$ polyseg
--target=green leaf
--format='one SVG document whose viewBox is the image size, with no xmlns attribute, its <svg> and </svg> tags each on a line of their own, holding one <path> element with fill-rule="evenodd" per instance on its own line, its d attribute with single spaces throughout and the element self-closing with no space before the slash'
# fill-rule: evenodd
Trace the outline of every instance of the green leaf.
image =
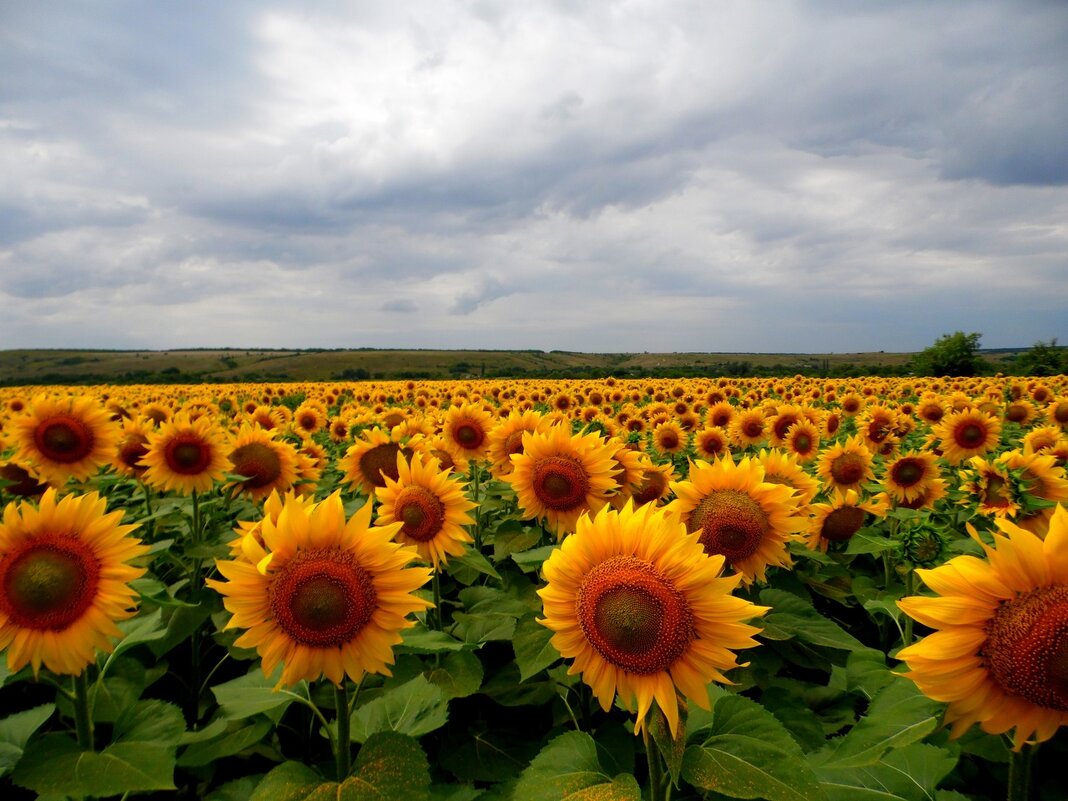
<svg viewBox="0 0 1068 801">
<path fill-rule="evenodd" d="M 511 556 L 512 560 L 525 572 L 530 572 L 540 569 L 541 565 L 548 559 L 557 546 L 553 545 L 548 545 L 535 548 L 519 553 L 513 553 Z"/>
<path fill-rule="evenodd" d="M 898 543 L 889 537 L 883 536 L 871 529 L 860 529 L 849 541 L 845 553 L 850 555 L 865 554 L 880 554 L 898 548 Z"/>
<path fill-rule="evenodd" d="M 467 585 L 473 584 L 477 580 L 479 575 L 487 575 L 500 581 L 501 577 L 490 562 L 483 555 L 472 548 L 468 548 L 459 556 L 450 557 L 447 564 L 447 573 L 461 583 Z"/>
<path fill-rule="evenodd" d="M 680 716 L 677 735 L 673 738 L 666 718 L 658 704 L 653 707 L 647 720 L 650 734 L 656 746 L 663 758 L 674 785 L 677 789 L 681 778 L 682 764 L 686 748 L 686 736 L 685 715 Z"/>
<path fill-rule="evenodd" d="M 126 621 L 117 624 L 124 633 L 124 637 L 119 641 L 108 660 L 113 660 L 127 650 L 137 645 L 152 642 L 161 638 L 165 635 L 166 631 L 162 623 L 162 614 L 160 608 L 148 614 L 143 614 Z"/>
<path fill-rule="evenodd" d="M 468 644 L 454 638 L 442 631 L 430 630 L 418 623 L 415 627 L 401 631 L 403 642 L 395 647 L 395 653 L 418 653 L 425 654 L 464 650 L 473 647 Z"/>
<path fill-rule="evenodd" d="M 330 785 L 337 787 L 336 783 L 328 783 L 316 772 L 302 763 L 291 761 L 277 766 L 264 776 L 250 796 L 248 801 L 302 801 L 309 798 L 323 785 Z"/>
<path fill-rule="evenodd" d="M 494 561 L 500 562 L 513 554 L 524 552 L 538 544 L 543 534 L 539 528 L 531 526 L 523 526 L 519 521 L 506 521 L 496 532 L 493 539 L 494 555 Z"/>
<path fill-rule="evenodd" d="M 419 744 L 413 738 L 392 732 L 382 732 L 375 734 L 366 741 L 356 758 L 352 775 L 341 786 L 341 791 L 354 801 L 427 801 L 429 797 L 430 779 L 429 768 L 426 756 Z"/>
<path fill-rule="evenodd" d="M 762 706 L 771 712 L 788 731 L 805 752 L 823 747 L 826 743 L 825 734 L 822 723 L 810 705 L 801 697 L 784 687 L 772 686 L 764 691 L 760 700 Z"/>
<path fill-rule="evenodd" d="M 258 783 L 262 780 L 262 775 L 255 775 L 240 778 L 223 784 L 205 797 L 205 801 L 248 801 Z"/>
<path fill-rule="evenodd" d="M 139 594 L 142 602 L 146 602 L 163 607 L 191 607 L 196 605 L 174 598 L 168 591 L 166 585 L 156 579 L 148 577 L 143 577 L 129 582 L 129 586 Z"/>
<path fill-rule="evenodd" d="M 163 635 L 149 643 L 149 648 L 157 658 L 162 656 L 181 643 L 186 641 L 194 631 L 202 625 L 211 615 L 211 603 L 205 600 L 198 604 L 192 605 L 183 605 L 169 610 Z"/>
<path fill-rule="evenodd" d="M 849 654 L 846 664 L 846 672 L 847 688 L 852 692 L 859 692 L 870 700 L 882 689 L 890 683 L 899 680 L 897 676 L 888 669 L 884 653 L 874 649 L 868 649 L 861 651 L 855 651 Z"/>
<path fill-rule="evenodd" d="M 770 801 L 808 801 L 825 798 L 816 777 L 803 759 L 799 745 L 773 715 L 758 704 L 740 696 L 729 695 L 718 698 L 714 706 L 711 726 L 700 730 L 697 744 L 686 749 L 681 775 L 690 783 L 700 788 L 736 798 L 763 799 Z"/>
<path fill-rule="evenodd" d="M 815 771 L 830 801 L 928 801 L 935 796 L 935 787 L 955 766 L 956 758 L 944 750 L 930 745 L 917 743 L 890 753 L 880 762 L 864 766 L 845 767 L 837 764 L 816 766 Z"/>
<path fill-rule="evenodd" d="M 533 612 L 541 612 L 541 606 L 539 599 L 532 608 L 528 602 L 522 599 L 514 589 L 510 591 L 490 586 L 475 585 L 464 589 L 459 592 L 459 597 L 464 606 L 464 611 L 468 613 L 477 613 L 492 612 L 506 614 L 516 618 L 521 618 Z"/>
<path fill-rule="evenodd" d="M 144 742 L 162 745 L 177 745 L 185 731 L 185 723 L 181 710 L 175 705 L 160 700 L 147 700 L 140 702 L 129 708 L 116 720 L 114 730 L 116 742 Z"/>
<path fill-rule="evenodd" d="M 466 736 L 443 742 L 440 764 L 459 780 L 471 782 L 475 781 L 501 783 L 514 779 L 527 764 L 537 751 L 537 743 L 505 730 L 494 730 L 485 731 L 469 731 Z"/>
<path fill-rule="evenodd" d="M 460 785 L 435 783 L 430 788 L 430 801 L 474 801 L 483 795 L 483 791 L 469 784 Z"/>
<path fill-rule="evenodd" d="M 217 759 L 236 754 L 259 743 L 273 728 L 272 722 L 266 718 L 259 718 L 253 722 L 205 742 L 192 745 L 186 749 L 179 758 L 177 764 L 181 766 L 197 766 L 209 764 Z"/>
<path fill-rule="evenodd" d="M 503 706 L 513 707 L 545 704 L 557 696 L 557 684 L 555 680 L 551 681 L 529 680 L 521 683 L 518 665 L 513 661 L 506 664 L 485 681 L 481 689 L 481 693 L 491 698 L 497 703 Z"/>
<path fill-rule="evenodd" d="M 939 704 L 926 698 L 911 681 L 900 678 L 880 691 L 873 700 L 866 715 L 845 735 L 832 741 L 813 757 L 815 764 L 825 764 L 840 768 L 851 768 L 877 764 L 888 750 L 909 745 L 920 740 L 937 728 Z"/>
<path fill-rule="evenodd" d="M 0 777 L 16 766 L 22 756 L 27 743 L 33 734 L 55 712 L 55 704 L 48 703 L 7 717 L 0 721 Z"/>
<path fill-rule="evenodd" d="M 866 648 L 863 644 L 832 621 L 822 615 L 809 603 L 786 591 L 769 588 L 760 593 L 761 602 L 773 608 L 760 623 L 772 632 L 765 631 L 765 635 L 773 639 L 783 639 L 784 634 L 810 644 L 842 650 L 856 650 Z"/>
<path fill-rule="evenodd" d="M 491 641 L 511 640 L 515 632 L 516 626 L 516 616 L 504 613 L 485 612 L 470 614 L 457 612 L 453 616 L 454 623 L 453 631 L 467 643 L 480 644 Z"/>
<path fill-rule="evenodd" d="M 175 758 L 173 746 L 143 742 L 120 742 L 109 746 L 99 753 L 83 751 L 74 740 L 65 735 L 48 735 L 30 745 L 12 775 L 14 783 L 43 795 L 82 796 L 111 796 L 134 792 L 176 789 L 173 780 Z"/>
<path fill-rule="evenodd" d="M 246 718 L 265 712 L 284 709 L 296 699 L 289 693 L 274 689 L 280 675 L 280 667 L 272 677 L 265 677 L 257 665 L 246 675 L 211 688 L 222 710 L 223 715 L 232 720 Z"/>
<path fill-rule="evenodd" d="M 545 746 L 520 776 L 514 792 L 514 801 L 546 801 L 608 799 L 640 801 L 641 791 L 633 776 L 622 774 L 614 778 L 606 773 L 599 762 L 596 741 L 586 733 L 573 731 L 558 736 Z"/>
<path fill-rule="evenodd" d="M 553 632 L 539 623 L 532 616 L 522 620 L 517 624 L 512 643 L 520 673 L 520 680 L 524 681 L 558 661 L 562 657 L 551 643 Z"/>
<path fill-rule="evenodd" d="M 426 674 L 428 681 L 441 688 L 447 699 L 467 697 L 477 692 L 481 686 L 484 672 L 482 664 L 475 654 L 466 651 L 448 654 L 439 666 L 429 669 Z"/>
<path fill-rule="evenodd" d="M 429 682 L 426 677 L 420 674 L 406 683 L 383 692 L 380 696 L 356 709 L 351 716 L 351 739 L 357 742 L 365 742 L 374 734 L 381 732 L 392 732 L 418 737 L 442 727 L 448 720 L 448 706 L 445 694 L 441 688 Z"/>
</svg>

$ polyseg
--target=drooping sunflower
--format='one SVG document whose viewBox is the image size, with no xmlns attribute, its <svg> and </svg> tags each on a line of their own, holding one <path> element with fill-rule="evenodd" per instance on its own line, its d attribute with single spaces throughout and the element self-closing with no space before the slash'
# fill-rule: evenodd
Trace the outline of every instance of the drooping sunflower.
<svg viewBox="0 0 1068 801">
<path fill-rule="evenodd" d="M 844 490 L 835 488 L 829 503 L 814 503 L 809 506 L 811 516 L 808 531 L 804 538 L 810 549 L 826 552 L 831 543 L 848 541 L 866 524 L 868 514 L 878 517 L 885 517 L 890 507 L 889 498 L 885 492 L 863 501 L 853 489 Z"/>
<path fill-rule="evenodd" d="M 713 681 L 730 683 L 722 673 L 738 665 L 733 649 L 752 647 L 759 629 L 742 622 L 764 614 L 768 609 L 731 595 L 741 576 L 721 577 L 723 556 L 706 556 L 697 533 L 687 534 L 680 521 L 649 505 L 636 509 L 628 504 L 620 512 L 606 507 L 594 517 L 582 515 L 574 535 L 567 538 L 542 566 L 547 584 L 537 592 L 543 600 L 544 619 L 538 621 L 553 631 L 552 644 L 567 659 L 574 659 L 568 674 L 581 674 L 606 712 L 618 694 L 625 704 L 637 703 L 636 733 L 641 729 L 654 700 L 665 716 L 673 736 L 678 730 L 678 691 L 705 710 L 709 708 L 707 685 Z"/>
<path fill-rule="evenodd" d="M 284 492 L 292 488 L 298 478 L 298 458 L 295 448 L 289 443 L 274 436 L 274 432 L 245 423 L 234 437 L 228 457 L 232 465 L 231 472 L 245 479 L 230 485 L 233 491 L 245 494 L 255 501 L 264 499 L 273 491 Z"/>
<path fill-rule="evenodd" d="M 27 501 L 9 503 L 0 522 L 0 650 L 7 649 L 7 665 L 13 673 L 29 663 L 36 675 L 42 665 L 56 673 L 76 675 L 95 660 L 97 650 L 109 652 L 113 649 L 111 638 L 123 636 L 114 622 L 132 618 L 137 594 L 128 584 L 146 571 L 128 563 L 149 550 L 130 534 L 137 525 L 120 525 L 123 511 L 106 512 L 106 502 L 96 493 L 80 496 L 69 495 L 58 501 L 55 489 L 46 490 L 37 509 Z"/>
<path fill-rule="evenodd" d="M 502 479 L 512 486 L 526 517 L 541 520 L 559 537 L 572 531 L 580 515 L 588 511 L 598 511 L 608 500 L 616 486 L 614 478 L 616 470 L 612 448 L 594 433 L 572 435 L 567 426 L 555 426 L 544 432 L 524 433 L 523 452 L 512 456 L 513 471 Z"/>
<path fill-rule="evenodd" d="M 700 532 L 699 539 L 707 554 L 723 554 L 731 568 L 741 574 L 745 583 L 765 579 L 768 566 L 789 567 L 792 563 L 786 546 L 792 535 L 805 527 L 805 520 L 798 515 L 798 499 L 792 487 L 765 481 L 763 467 L 758 460 L 746 457 L 735 463 L 729 454 L 711 464 L 700 460 L 691 463 L 688 480 L 672 482 L 671 487 L 676 497 L 667 507 L 668 512 L 678 517 L 690 532 Z"/>
<path fill-rule="evenodd" d="M 440 469 L 438 461 L 432 457 L 425 458 L 420 454 L 413 454 L 410 464 L 398 453 L 397 460 L 398 480 L 386 479 L 386 486 L 375 491 L 380 503 L 376 525 L 382 526 L 400 522 L 402 526 L 394 538 L 403 544 L 415 546 L 424 561 L 428 561 L 435 570 L 446 563 L 449 555 L 458 556 L 464 553 L 464 545 L 473 541 L 464 528 L 475 521 L 466 513 L 477 506 L 464 495 L 465 485 L 449 471 Z"/>
<path fill-rule="evenodd" d="M 997 520 L 993 548 L 980 541 L 987 557 L 959 556 L 934 569 L 916 571 L 936 597 L 912 596 L 897 602 L 904 613 L 936 631 L 897 654 L 909 667 L 907 675 L 927 697 L 949 704 L 944 717 L 955 739 L 977 722 L 985 733 L 1002 734 L 1014 729 L 1012 737 L 1016 751 L 1026 743 L 1048 741 L 1068 719 L 1068 671 L 1065 654 L 1068 637 L 1068 511 L 1061 505 L 1054 511 L 1045 541 L 1007 520 Z"/>
<path fill-rule="evenodd" d="M 956 465 L 973 456 L 983 455 L 997 447 L 1001 429 L 1001 422 L 998 418 L 975 409 L 965 409 L 947 415 L 931 430 L 940 440 L 943 456 L 949 464 Z"/>
<path fill-rule="evenodd" d="M 120 437 L 111 464 L 119 474 L 134 478 L 140 478 L 148 467 L 139 461 L 148 453 L 149 434 L 153 431 L 153 425 L 148 418 L 123 418 Z"/>
<path fill-rule="evenodd" d="M 223 595 L 223 605 L 233 616 L 225 627 L 248 629 L 234 643 L 240 647 L 255 647 L 262 659 L 264 675 L 271 675 L 280 662 L 283 666 L 280 685 L 290 686 L 303 679 L 313 681 L 325 675 L 333 684 L 340 684 L 346 675 L 358 682 L 365 673 L 391 674 L 388 667 L 394 661 L 392 646 L 401 641 L 400 631 L 415 624 L 407 616 L 433 605 L 412 594 L 430 579 L 430 568 L 408 567 L 418 552 L 391 540 L 402 524 L 377 527 L 371 525 L 371 502 L 366 503 L 347 523 L 339 493 L 309 507 L 294 501 L 287 502 L 276 523 L 265 517 L 262 524 L 262 549 L 248 536 L 242 544 L 251 552 L 251 558 L 216 562 L 226 581 L 208 580 L 208 585 Z"/>
<path fill-rule="evenodd" d="M 859 435 L 854 435 L 842 443 L 837 443 L 827 448 L 820 454 L 817 466 L 818 475 L 823 479 L 825 488 L 858 489 L 861 484 L 874 478 L 872 454 Z"/>
<path fill-rule="evenodd" d="M 640 481 L 632 490 L 631 498 L 635 506 L 651 505 L 658 506 L 670 495 L 671 485 L 678 477 L 677 473 L 671 463 L 656 464 L 647 462 L 642 469 Z"/>
<path fill-rule="evenodd" d="M 940 472 L 935 454 L 925 451 L 912 451 L 899 457 L 886 466 L 883 478 L 883 483 L 889 496 L 896 501 L 911 501 L 923 495 L 930 482 L 940 477 Z"/>
<path fill-rule="evenodd" d="M 31 462 L 42 476 L 58 486 L 70 478 L 81 481 L 96 473 L 100 466 L 108 463 L 112 456 L 118 436 L 116 424 L 112 421 L 106 409 L 93 398 L 85 396 L 52 397 L 39 395 L 34 397 L 27 412 L 13 420 L 12 426 L 18 456 Z"/>
<path fill-rule="evenodd" d="M 980 514 L 1001 517 L 1013 517 L 1020 510 L 1018 483 L 1008 472 L 1005 467 L 996 461 L 991 462 L 981 456 L 975 456 L 967 460 L 967 468 L 960 471 L 961 483 L 960 488 L 964 495 L 960 500 L 961 505 L 975 509 Z"/>
<path fill-rule="evenodd" d="M 175 415 L 158 430 L 149 435 L 146 454 L 141 458 L 141 464 L 147 466 L 142 479 L 152 486 L 165 491 L 175 490 L 183 494 L 207 491 L 230 470 L 231 464 L 227 456 L 226 434 L 206 416 L 193 421 L 180 412 Z"/>
<path fill-rule="evenodd" d="M 361 435 L 347 451 L 344 457 L 338 461 L 338 467 L 344 473 L 343 480 L 362 494 L 370 496 L 377 489 L 385 486 L 385 476 L 395 480 L 400 476 L 396 471 L 396 458 L 399 452 L 409 459 L 414 451 L 398 437 L 376 427 L 362 431 Z"/>
</svg>

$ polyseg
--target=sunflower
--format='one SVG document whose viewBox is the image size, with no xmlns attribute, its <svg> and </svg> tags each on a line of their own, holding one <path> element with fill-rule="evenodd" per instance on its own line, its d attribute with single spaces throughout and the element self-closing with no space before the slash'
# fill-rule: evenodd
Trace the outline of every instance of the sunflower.
<svg viewBox="0 0 1068 801">
<path fill-rule="evenodd" d="M 659 453 L 666 455 L 674 455 L 684 451 L 688 443 L 688 437 L 676 420 L 668 420 L 657 425 L 653 432 L 653 443 Z"/>
<path fill-rule="evenodd" d="M 610 497 L 611 504 L 617 509 L 622 507 L 626 502 L 640 487 L 647 467 L 651 466 L 648 456 L 641 452 L 630 447 L 616 437 L 608 441 L 612 449 L 613 468 L 617 471 L 613 477 L 617 490 Z"/>
<path fill-rule="evenodd" d="M 493 426 L 493 419 L 480 404 L 469 403 L 450 407 L 442 423 L 442 431 L 446 446 L 468 460 L 476 460 L 484 458 L 489 452 L 489 433 Z"/>
<path fill-rule="evenodd" d="M 998 519 L 993 548 L 980 541 L 987 558 L 959 555 L 940 567 L 916 572 L 936 596 L 903 598 L 897 603 L 908 616 L 937 631 L 897 653 L 910 669 L 906 674 L 928 698 L 948 703 L 944 721 L 952 726 L 951 736 L 957 738 L 977 722 L 985 733 L 1002 734 L 1012 729 L 1015 751 L 1028 742 L 1048 741 L 1068 719 L 1068 670 L 1065 659 L 1068 624 L 1068 513 L 1060 506 L 1054 511 L 1045 541 L 1009 521 Z"/>
<path fill-rule="evenodd" d="M 366 673 L 390 674 L 388 666 L 394 662 L 392 646 L 401 641 L 400 631 L 415 624 L 407 616 L 433 605 L 412 594 L 430 579 L 430 569 L 406 567 L 418 553 L 391 540 L 402 525 L 371 526 L 371 502 L 364 504 L 347 523 L 339 492 L 320 502 L 309 507 L 297 501 L 287 501 L 276 523 L 265 517 L 262 524 L 263 548 L 244 538 L 253 558 L 217 562 L 218 570 L 227 581 L 209 580 L 208 585 L 223 595 L 223 605 L 233 616 L 225 627 L 248 629 L 234 642 L 239 647 L 255 647 L 262 658 L 264 675 L 271 675 L 280 662 L 284 666 L 279 685 L 291 686 L 303 679 L 313 681 L 322 676 L 339 685 L 346 675 L 358 682 Z"/>
<path fill-rule="evenodd" d="M 320 403 L 312 401 L 305 401 L 294 412 L 292 423 L 293 427 L 301 437 L 310 437 L 327 426 L 327 411 Z"/>
<path fill-rule="evenodd" d="M 659 506 L 670 493 L 671 483 L 677 479 L 677 473 L 671 463 L 657 464 L 647 463 L 642 470 L 640 481 L 632 490 L 631 497 L 636 507 L 646 505 Z"/>
<path fill-rule="evenodd" d="M 286 504 L 297 503 L 309 508 L 315 505 L 314 498 L 289 490 L 281 495 L 273 489 L 264 502 L 262 510 L 263 517 L 254 521 L 238 521 L 234 532 L 237 536 L 229 543 L 232 559 L 239 559 L 244 555 L 248 560 L 257 556 L 264 546 L 262 535 L 262 525 L 264 520 L 270 520 L 273 525 L 277 525 L 278 520 Z M 244 545 L 246 536 L 251 537 L 250 546 L 254 543 L 257 548 L 251 549 Z"/>
<path fill-rule="evenodd" d="M 800 405 L 786 404 L 778 407 L 774 415 L 768 418 L 767 428 L 769 443 L 772 447 L 780 447 L 784 445 L 789 431 L 795 424 L 804 419 L 804 411 Z"/>
<path fill-rule="evenodd" d="M 874 476 L 872 465 L 873 456 L 859 435 L 854 435 L 842 443 L 837 443 L 823 451 L 820 455 L 817 467 L 817 473 L 824 481 L 825 488 L 858 489 L 861 483 L 872 480 Z"/>
<path fill-rule="evenodd" d="M 140 478 L 148 468 L 139 461 L 147 454 L 149 434 L 154 430 L 151 421 L 147 418 L 142 417 L 137 419 L 131 418 L 125 418 L 122 422 L 122 429 L 115 453 L 111 461 L 112 465 L 119 474 L 134 478 Z"/>
<path fill-rule="evenodd" d="M 694 439 L 694 448 L 697 456 L 707 461 L 716 459 L 729 451 L 729 436 L 724 428 L 710 424 L 697 432 Z"/>
<path fill-rule="evenodd" d="M 935 425 L 939 423 L 944 416 L 946 411 L 944 403 L 941 397 L 936 393 L 925 393 L 919 400 L 916 410 L 918 417 L 931 425 Z"/>
<path fill-rule="evenodd" d="M 617 694 L 625 704 L 637 703 L 636 732 L 640 730 L 654 701 L 665 716 L 673 737 L 678 729 L 678 691 L 705 710 L 710 708 L 706 685 L 713 681 L 730 683 L 722 673 L 739 665 L 731 649 L 753 647 L 759 629 L 742 622 L 763 615 L 768 609 L 731 595 L 741 576 L 721 577 L 723 556 L 706 557 L 697 533 L 687 534 L 681 523 L 649 505 L 636 510 L 629 505 L 618 511 L 606 508 L 591 519 L 587 514 L 579 519 L 576 532 L 554 551 L 542 567 L 547 584 L 537 592 L 543 600 L 544 618 L 538 621 L 554 632 L 551 642 L 564 658 L 574 660 L 568 674 L 580 674 L 607 712 Z"/>
<path fill-rule="evenodd" d="M 375 491 L 380 504 L 376 525 L 382 526 L 400 522 L 403 527 L 395 534 L 395 539 L 405 545 L 414 545 L 423 560 L 429 562 L 435 570 L 446 563 L 448 555 L 458 556 L 464 553 L 464 545 L 473 541 L 463 527 L 475 521 L 466 513 L 477 506 L 464 495 L 465 486 L 447 470 L 441 470 L 436 459 L 429 457 L 424 461 L 422 454 L 413 454 L 410 464 L 398 453 L 397 460 L 398 480 L 386 479 L 386 486 Z"/>
<path fill-rule="evenodd" d="M 912 451 L 899 457 L 886 466 L 883 478 L 883 483 L 890 497 L 896 501 L 911 501 L 923 495 L 931 480 L 941 477 L 935 454 L 925 451 Z"/>
<path fill-rule="evenodd" d="M 1061 429 L 1056 426 L 1043 426 L 1030 430 L 1022 439 L 1023 450 L 1025 454 L 1045 452 L 1054 449 L 1059 445 L 1068 441 Z"/>
<path fill-rule="evenodd" d="M 742 574 L 744 583 L 765 579 L 767 566 L 789 567 L 792 563 L 786 548 L 790 536 L 805 527 L 805 520 L 798 516 L 798 500 L 792 488 L 764 481 L 764 470 L 759 461 L 746 457 L 737 463 L 728 455 L 710 464 L 700 460 L 691 463 L 688 480 L 670 484 L 676 498 L 666 508 L 683 522 L 688 532 L 700 532 L 699 540 L 709 555 L 722 554 L 735 571 Z"/>
<path fill-rule="evenodd" d="M 804 464 L 813 460 L 819 455 L 820 431 L 816 425 L 805 418 L 794 423 L 789 429 L 783 439 L 783 447 L 796 458 L 799 463 Z"/>
<path fill-rule="evenodd" d="M 899 499 L 892 499 L 893 508 L 906 508 L 914 510 L 925 509 L 934 509 L 938 502 L 947 496 L 948 492 L 946 479 L 934 478 L 928 484 L 922 494 L 910 501 L 903 501 Z"/>
<path fill-rule="evenodd" d="M 765 419 L 763 411 L 759 408 L 751 408 L 737 412 L 731 420 L 728 427 L 728 432 L 733 444 L 740 449 L 758 445 L 765 440 Z"/>
<path fill-rule="evenodd" d="M 616 485 L 614 478 L 616 470 L 612 447 L 595 434 L 572 435 L 565 426 L 554 426 L 545 432 L 525 433 L 523 439 L 523 453 L 512 455 L 513 471 L 502 479 L 511 484 L 526 517 L 541 520 L 559 537 L 571 532 L 582 512 L 599 510 L 608 500 Z"/>
<path fill-rule="evenodd" d="M 813 501 L 819 491 L 820 486 L 818 482 L 807 473 L 793 454 L 777 449 L 762 449 L 757 457 L 764 468 L 764 481 L 770 483 L 784 484 L 792 489 L 797 493 L 799 506 L 803 508 Z"/>
<path fill-rule="evenodd" d="M 532 410 L 512 410 L 506 419 L 497 424 L 489 433 L 488 455 L 492 474 L 499 479 L 512 471 L 511 454 L 522 453 L 523 443 L 523 433 L 529 432 L 543 431 L 549 426 L 540 413 Z"/>
<path fill-rule="evenodd" d="M 960 471 L 961 484 L 960 488 L 964 495 L 959 501 L 962 506 L 973 508 L 980 514 L 1001 517 L 1014 517 L 1020 509 L 1018 484 L 1001 463 L 988 461 L 983 456 L 975 456 L 966 461 L 969 467 Z"/>
<path fill-rule="evenodd" d="M 261 500 L 274 491 L 284 492 L 292 487 L 298 480 L 298 455 L 292 445 L 275 437 L 272 431 L 244 424 L 234 438 L 228 458 L 232 465 L 231 472 L 246 479 L 230 485 L 235 492 L 243 493 L 255 501 Z"/>
<path fill-rule="evenodd" d="M 49 487 L 48 481 L 42 481 L 32 464 L 24 460 L 13 459 L 0 462 L 0 494 L 6 493 L 13 496 L 26 498 L 31 497 L 40 497 Z"/>
<path fill-rule="evenodd" d="M 1052 425 L 1059 426 L 1061 429 L 1068 430 L 1068 398 L 1064 397 L 1055 397 L 1045 409 L 1045 419 Z"/>
<path fill-rule="evenodd" d="M 804 538 L 810 549 L 826 552 L 830 543 L 848 541 L 865 525 L 868 513 L 877 517 L 885 517 L 890 507 L 889 499 L 886 493 L 881 493 L 870 499 L 862 501 L 854 490 L 848 489 L 844 491 L 835 487 L 830 503 L 814 503 L 809 507 L 811 514 L 808 533 Z"/>
<path fill-rule="evenodd" d="M 56 398 L 41 395 L 34 397 L 28 412 L 12 422 L 15 443 L 18 449 L 16 455 L 33 463 L 41 475 L 58 486 L 71 477 L 79 481 L 85 480 L 111 459 L 117 439 L 116 426 L 105 409 L 95 399 L 85 396 Z"/>
<path fill-rule="evenodd" d="M 406 459 L 411 457 L 413 449 L 404 443 L 397 437 L 379 428 L 365 429 L 354 444 L 348 448 L 344 457 L 338 461 L 338 468 L 344 473 L 343 480 L 359 492 L 369 496 L 377 489 L 386 486 L 385 478 L 399 479 L 399 475 L 396 471 L 396 458 L 398 453 L 402 453 Z"/>
<path fill-rule="evenodd" d="M 95 660 L 97 650 L 112 651 L 111 638 L 123 635 L 114 622 L 133 617 L 136 594 L 127 583 L 143 575 L 146 569 L 127 564 L 149 550 L 130 534 L 137 525 L 120 525 L 123 511 L 107 513 L 105 501 L 96 493 L 57 499 L 55 488 L 45 491 L 36 510 L 28 501 L 7 504 L 0 527 L 0 650 L 8 649 L 7 664 L 12 673 L 30 663 L 36 676 L 42 664 L 55 673 L 76 675 Z"/>
<path fill-rule="evenodd" d="M 997 445 L 1001 429 L 1001 421 L 995 417 L 978 410 L 966 409 L 946 415 L 933 431 L 941 443 L 942 455 L 950 465 L 956 465 L 973 456 L 986 454 Z"/>
<path fill-rule="evenodd" d="M 150 434 L 146 453 L 140 462 L 147 467 L 143 476 L 145 482 L 161 490 L 176 490 L 184 494 L 207 491 L 230 470 L 231 464 L 226 457 L 225 434 L 206 416 L 193 421 L 180 412 L 157 431 Z"/>
<path fill-rule="evenodd" d="M 715 426 L 726 430 L 729 426 L 732 419 L 735 413 L 735 409 L 728 401 L 718 401 L 709 408 L 706 414 L 706 420 L 710 426 Z"/>
</svg>

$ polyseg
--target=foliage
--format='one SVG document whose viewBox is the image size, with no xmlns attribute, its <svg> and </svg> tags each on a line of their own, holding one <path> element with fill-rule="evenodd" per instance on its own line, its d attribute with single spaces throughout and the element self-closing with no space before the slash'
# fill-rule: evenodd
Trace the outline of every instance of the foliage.
<svg viewBox="0 0 1068 801">
<path fill-rule="evenodd" d="M 980 371 L 981 361 L 978 352 L 981 333 L 975 332 L 966 334 L 960 330 L 951 334 L 946 334 L 913 358 L 912 364 L 914 372 L 919 375 L 932 376 L 949 376 L 953 377 L 974 376 Z"/>
</svg>

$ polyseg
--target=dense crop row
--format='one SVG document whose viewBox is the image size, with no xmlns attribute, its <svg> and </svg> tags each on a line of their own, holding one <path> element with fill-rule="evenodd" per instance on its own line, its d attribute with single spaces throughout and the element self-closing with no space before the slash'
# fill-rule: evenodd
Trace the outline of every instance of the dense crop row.
<svg viewBox="0 0 1068 801">
<path fill-rule="evenodd" d="M 229 799 L 362 798 L 447 801 L 732 798 L 860 800 L 1065 797 L 1063 723 L 1068 722 L 1068 511 L 1068 378 L 691 380 L 190 385 L 169 387 L 15 388 L 0 391 L 0 637 L 0 786 L 49 798 L 155 795 Z"/>
</svg>

